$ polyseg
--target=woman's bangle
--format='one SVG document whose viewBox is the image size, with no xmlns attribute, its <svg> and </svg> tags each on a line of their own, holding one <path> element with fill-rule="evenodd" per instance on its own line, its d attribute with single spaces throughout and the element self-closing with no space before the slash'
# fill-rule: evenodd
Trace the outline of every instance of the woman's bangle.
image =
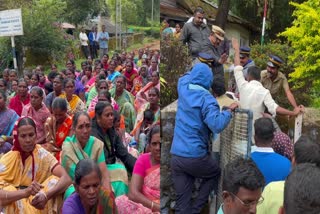
<svg viewBox="0 0 320 214">
<path fill-rule="evenodd" d="M 151 211 L 153 211 L 154 202 L 152 200 L 151 203 Z"/>
</svg>

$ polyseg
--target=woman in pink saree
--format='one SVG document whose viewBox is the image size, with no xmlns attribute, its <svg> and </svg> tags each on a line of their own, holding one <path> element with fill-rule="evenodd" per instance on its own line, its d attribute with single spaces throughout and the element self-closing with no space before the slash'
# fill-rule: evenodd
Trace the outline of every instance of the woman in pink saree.
<svg viewBox="0 0 320 214">
<path fill-rule="evenodd" d="M 160 137 L 160 126 L 155 124 L 150 130 L 148 134 L 148 146 L 151 153 L 146 153 L 140 156 L 136 162 L 133 172 L 132 178 L 130 184 L 129 192 L 128 196 L 124 195 L 116 198 L 116 203 L 118 210 L 119 214 L 133 213 L 137 214 L 141 214 L 160 213 L 160 150 L 161 146 Z"/>
</svg>

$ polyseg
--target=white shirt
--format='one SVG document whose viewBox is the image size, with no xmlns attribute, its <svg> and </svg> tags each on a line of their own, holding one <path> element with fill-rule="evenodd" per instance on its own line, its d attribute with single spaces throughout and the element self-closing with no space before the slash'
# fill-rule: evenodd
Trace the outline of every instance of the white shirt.
<svg viewBox="0 0 320 214">
<path fill-rule="evenodd" d="M 79 39 L 80 37 L 81 46 L 88 46 L 88 38 L 86 34 L 87 33 L 84 33 L 80 32 Z"/>
<path fill-rule="evenodd" d="M 243 67 L 241 66 L 236 66 L 234 70 L 235 79 L 239 90 L 240 96 L 240 102 L 241 108 L 246 109 L 250 109 L 253 113 L 253 122 L 257 119 L 262 117 L 262 113 L 264 113 L 266 107 L 268 109 L 269 113 L 273 115 L 274 117 L 276 114 L 276 110 L 278 106 L 272 97 L 269 90 L 263 87 L 263 86 L 259 81 L 253 80 L 249 82 L 244 79 L 243 72 L 242 73 Z"/>
</svg>

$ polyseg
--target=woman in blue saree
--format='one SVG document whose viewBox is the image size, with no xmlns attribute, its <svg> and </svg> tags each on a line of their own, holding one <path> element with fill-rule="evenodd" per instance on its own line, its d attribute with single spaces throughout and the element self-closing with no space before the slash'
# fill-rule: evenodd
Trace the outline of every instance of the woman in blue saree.
<svg viewBox="0 0 320 214">
<path fill-rule="evenodd" d="M 0 91 L 0 157 L 11 149 L 12 145 L 13 138 L 12 135 L 12 131 L 14 127 L 15 122 L 17 121 L 19 117 L 15 111 L 11 109 L 7 108 L 7 97 L 5 92 L 1 90 Z"/>
</svg>

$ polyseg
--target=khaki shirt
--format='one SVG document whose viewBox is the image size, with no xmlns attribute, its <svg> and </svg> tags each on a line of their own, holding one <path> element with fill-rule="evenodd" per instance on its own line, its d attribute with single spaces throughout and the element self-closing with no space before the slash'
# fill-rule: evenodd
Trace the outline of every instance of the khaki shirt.
<svg viewBox="0 0 320 214">
<path fill-rule="evenodd" d="M 267 70 L 263 70 L 261 73 L 261 82 L 264 87 L 269 90 L 272 96 L 272 97 L 276 97 L 277 95 L 282 94 L 281 88 L 283 88 L 284 92 L 288 89 L 289 89 L 289 87 L 287 79 L 283 73 L 282 72 L 278 72 L 278 75 L 274 81 L 273 81 L 268 77 L 268 73 Z"/>
</svg>

